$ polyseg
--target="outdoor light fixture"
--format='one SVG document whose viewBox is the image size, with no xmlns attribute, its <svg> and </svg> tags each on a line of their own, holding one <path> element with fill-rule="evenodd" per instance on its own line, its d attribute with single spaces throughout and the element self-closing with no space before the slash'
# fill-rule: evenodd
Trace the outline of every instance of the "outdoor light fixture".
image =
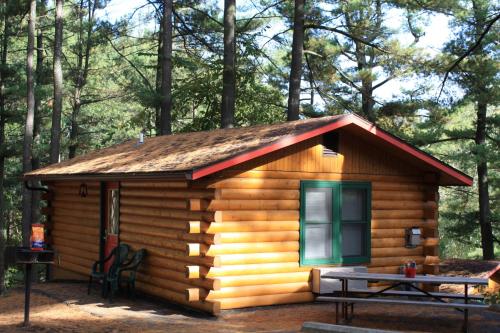
<svg viewBox="0 0 500 333">
<path fill-rule="evenodd" d="M 86 184 L 84 183 L 83 182 L 80 186 L 79 191 L 79 195 L 84 198 L 88 195 L 88 189 Z"/>
<path fill-rule="evenodd" d="M 420 228 L 416 227 L 406 228 L 406 247 L 408 248 L 412 248 L 416 247 L 421 244 L 421 232 Z"/>
</svg>

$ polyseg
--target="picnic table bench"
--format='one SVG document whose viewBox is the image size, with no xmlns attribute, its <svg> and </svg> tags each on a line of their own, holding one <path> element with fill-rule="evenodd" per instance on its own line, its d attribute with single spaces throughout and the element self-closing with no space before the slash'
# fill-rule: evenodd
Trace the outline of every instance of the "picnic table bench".
<svg viewBox="0 0 500 333">
<path fill-rule="evenodd" d="M 468 311 L 471 309 L 480 309 L 487 308 L 487 305 L 474 303 L 470 303 L 471 300 L 481 300 L 481 297 L 475 296 L 471 297 L 468 292 L 469 285 L 488 285 L 488 279 L 460 277 L 418 275 L 412 278 L 408 278 L 403 275 L 395 274 L 384 274 L 345 272 L 331 272 L 326 275 L 322 275 L 321 278 L 328 279 L 335 279 L 341 281 L 342 288 L 340 296 L 323 296 L 317 297 L 316 301 L 322 301 L 335 302 L 336 306 L 336 324 L 339 320 L 338 311 L 339 302 L 342 304 L 342 318 L 347 321 L 349 318 L 349 306 L 351 309 L 351 317 L 352 317 L 355 303 L 374 303 L 408 305 L 415 305 L 454 308 L 464 313 L 464 321 L 463 330 L 467 333 L 468 321 Z M 464 295 L 458 294 L 434 293 L 426 291 L 416 286 L 415 283 L 440 284 L 453 284 L 464 285 Z M 357 289 L 349 291 L 349 280 L 365 280 L 369 282 L 391 282 L 389 286 L 376 291 L 370 290 L 361 290 Z M 384 297 L 397 297 L 398 296 L 415 296 L 426 297 L 436 300 L 434 301 L 411 300 Z M 392 290 L 400 286 L 405 286 L 411 290 L 406 291 Z M 450 302 L 444 299 L 462 299 L 464 303 Z M 375 298 L 378 296 L 385 296 L 382 298 Z M 353 294 L 359 295 L 355 298 Z"/>
</svg>

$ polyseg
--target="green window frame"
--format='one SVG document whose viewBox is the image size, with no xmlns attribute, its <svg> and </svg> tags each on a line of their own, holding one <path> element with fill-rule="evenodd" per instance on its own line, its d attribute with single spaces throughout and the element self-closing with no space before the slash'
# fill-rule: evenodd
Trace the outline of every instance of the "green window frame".
<svg viewBox="0 0 500 333">
<path fill-rule="evenodd" d="M 371 183 L 367 182 L 312 181 L 309 180 L 305 181 L 301 181 L 300 200 L 300 265 L 348 264 L 369 263 L 371 256 Z M 331 236 L 331 248 L 324 249 L 329 255 L 324 258 L 306 258 L 306 227 L 315 228 L 326 230 L 329 228 L 330 231 L 326 231 Z M 324 199 L 329 209 L 324 209 L 322 219 L 315 221 L 310 219 L 306 221 L 306 193 L 309 189 L 331 189 L 324 191 L 318 191 L 325 193 Z M 358 227 L 365 230 L 361 232 L 363 251 L 362 255 L 343 256 L 342 235 L 345 228 L 346 233 L 350 229 L 355 229 Z M 359 190 L 364 191 L 363 202 L 364 200 L 364 208 L 359 217 L 353 217 L 343 216 L 342 212 L 343 202 L 343 194 L 348 195 L 349 190 Z"/>
</svg>

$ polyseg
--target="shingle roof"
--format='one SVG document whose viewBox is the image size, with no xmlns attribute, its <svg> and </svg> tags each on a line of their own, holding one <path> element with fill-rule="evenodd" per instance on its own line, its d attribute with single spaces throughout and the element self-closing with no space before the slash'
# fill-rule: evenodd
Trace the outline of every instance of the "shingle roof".
<svg viewBox="0 0 500 333">
<path fill-rule="evenodd" d="M 268 125 L 262 125 L 239 128 L 221 129 L 210 131 L 184 133 L 146 138 L 143 144 L 139 145 L 137 139 L 130 140 L 123 143 L 83 155 L 27 173 L 25 176 L 45 178 L 59 176 L 66 176 L 82 174 L 92 175 L 167 173 L 184 172 L 200 168 L 256 149 L 273 143 L 288 136 L 292 136 L 307 132 L 335 121 L 342 116 L 332 116 Z"/>
</svg>

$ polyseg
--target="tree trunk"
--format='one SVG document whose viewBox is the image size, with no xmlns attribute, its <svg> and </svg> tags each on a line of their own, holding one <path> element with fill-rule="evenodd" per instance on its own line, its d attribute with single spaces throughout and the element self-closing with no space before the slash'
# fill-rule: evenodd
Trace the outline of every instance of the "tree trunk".
<svg viewBox="0 0 500 333">
<path fill-rule="evenodd" d="M 224 0 L 224 38 L 223 79 L 222 105 L 221 108 L 221 128 L 230 128 L 234 126 L 235 104 L 236 77 L 236 48 L 235 37 L 236 15 L 236 0 Z"/>
<path fill-rule="evenodd" d="M 172 18 L 172 13 L 173 7 L 172 0 L 163 0 L 162 35 L 162 78 L 161 91 L 162 95 L 161 102 L 161 135 L 167 135 L 172 133 L 171 124 L 172 98 Z"/>
<path fill-rule="evenodd" d="M 494 259 L 494 245 L 490 215 L 490 213 L 488 179 L 488 169 L 486 157 L 482 153 L 482 149 L 478 149 L 478 160 L 477 165 L 478 183 L 479 205 L 479 221 L 481 233 L 481 240 L 484 260 L 490 260 Z M 486 138 L 486 128 L 487 104 L 483 103 L 478 103 L 477 108 L 477 118 L 475 142 L 478 148 L 484 147 Z"/>
<path fill-rule="evenodd" d="M 58 163 L 60 159 L 61 122 L 63 95 L 63 82 L 62 61 L 61 63 L 62 55 L 63 27 L 63 0 L 56 0 L 55 25 L 54 50 L 53 63 L 53 83 L 54 97 L 52 119 L 50 150 L 50 163 Z"/>
<path fill-rule="evenodd" d="M 155 85 L 156 92 L 157 96 L 161 96 L 162 71 L 162 44 L 163 32 L 162 34 L 163 28 L 163 17 L 160 21 L 160 25 L 158 33 L 158 38 L 157 57 Z M 161 135 L 161 101 L 158 105 L 155 99 L 155 123 L 156 135 Z"/>
<path fill-rule="evenodd" d="M 73 96 L 70 133 L 70 142 L 68 156 L 70 159 L 76 156 L 76 152 L 78 147 L 79 125 L 78 119 L 81 108 L 81 97 L 83 89 L 86 85 L 89 68 L 90 54 L 92 47 L 92 41 L 91 39 L 94 26 L 94 20 L 97 1 L 88 1 L 88 18 L 86 26 L 87 30 L 85 39 L 83 36 L 85 27 L 83 20 L 84 2 L 83 0 L 80 3 L 79 13 L 80 11 L 79 22 L 79 31 L 78 42 L 79 46 L 77 59 L 76 76 L 74 79 L 75 85 Z M 82 47 L 85 43 L 85 49 Z"/>
<path fill-rule="evenodd" d="M 304 42 L 304 8 L 305 0 L 295 0 L 294 17 L 293 31 L 292 54 L 291 68 L 289 82 L 289 91 L 288 104 L 287 121 L 299 120 L 300 102 L 301 82 L 302 70 L 303 46 Z"/>
<path fill-rule="evenodd" d="M 26 71 L 27 77 L 27 111 L 24 134 L 23 153 L 23 174 L 32 170 L 32 146 L 34 125 L 35 103 L 35 97 L 34 86 L 35 82 L 34 77 L 34 61 L 36 13 L 36 0 L 30 0 L 30 7 L 28 25 L 28 36 L 27 59 Z M 22 206 L 23 246 L 29 246 L 30 240 L 30 232 L 32 217 L 31 210 L 32 192 L 22 185 Z"/>
<path fill-rule="evenodd" d="M 36 55 L 35 88 L 35 110 L 33 132 L 33 143 L 35 146 L 39 144 L 40 138 L 40 126 L 41 122 L 40 107 L 41 103 L 40 98 L 40 92 L 43 81 L 42 75 L 43 71 L 44 54 L 43 45 L 43 33 L 41 29 L 39 29 L 36 40 Z M 40 218 L 39 205 L 41 197 L 39 191 L 32 191 L 32 200 L 31 205 L 32 223 L 38 223 Z M 32 170 L 37 170 L 40 166 L 40 159 L 36 152 L 36 148 L 32 154 Z M 46 15 L 44 3 L 42 1 L 40 7 L 39 5 L 40 13 L 42 17 Z"/>
<path fill-rule="evenodd" d="M 2 52 L 0 58 L 0 147 L 5 147 L 5 124 L 6 120 L 5 113 L 5 86 L 4 82 L 5 80 L 4 69 L 7 63 L 7 54 L 9 33 L 6 9 L 6 5 L 4 2 L 3 7 L 3 25 L 2 48 Z M 2 151 L 0 154 L 0 296 L 5 292 L 5 278 L 4 255 L 4 249 L 6 242 L 6 226 L 3 207 L 4 207 L 4 184 L 5 162 L 5 157 Z"/>
</svg>

